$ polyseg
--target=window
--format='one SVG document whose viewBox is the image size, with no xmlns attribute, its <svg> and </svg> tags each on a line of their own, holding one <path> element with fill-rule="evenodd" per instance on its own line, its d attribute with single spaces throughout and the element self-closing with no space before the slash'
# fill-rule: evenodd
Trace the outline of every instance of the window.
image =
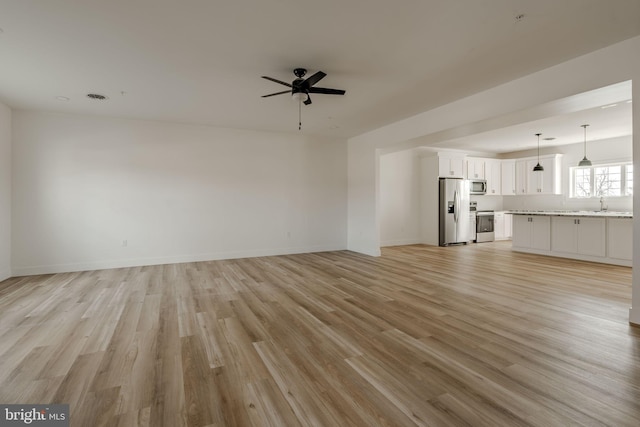
<svg viewBox="0 0 640 427">
<path fill-rule="evenodd" d="M 629 163 L 622 164 L 600 165 L 588 167 L 577 167 L 571 168 L 571 197 L 577 198 L 602 197 L 610 197 L 629 196 L 633 195 L 633 165 Z"/>
<path fill-rule="evenodd" d="M 597 167 L 593 168 L 595 196 L 598 197 L 607 197 L 624 195 L 622 192 L 622 165 L 617 165 L 615 166 L 611 166 Z"/>
<path fill-rule="evenodd" d="M 574 176 L 573 197 L 591 197 L 592 192 L 591 185 L 591 168 L 574 168 Z"/>
<path fill-rule="evenodd" d="M 626 194 L 632 196 L 633 194 L 633 166 L 633 164 L 626 165 L 625 169 L 626 173 L 625 180 L 626 178 Z"/>
</svg>

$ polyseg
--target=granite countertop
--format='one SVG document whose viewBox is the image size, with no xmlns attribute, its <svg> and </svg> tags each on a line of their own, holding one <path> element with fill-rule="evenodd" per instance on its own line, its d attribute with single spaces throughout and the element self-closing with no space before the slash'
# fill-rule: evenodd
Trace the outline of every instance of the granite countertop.
<svg viewBox="0 0 640 427">
<path fill-rule="evenodd" d="M 570 216 L 593 217 L 602 217 L 625 218 L 633 218 L 633 212 L 607 211 L 609 210 L 601 211 L 597 210 L 593 211 L 586 210 L 582 211 L 554 210 L 547 211 L 541 210 L 510 210 L 504 212 L 508 214 L 519 215 L 532 215 L 555 216 Z"/>
</svg>

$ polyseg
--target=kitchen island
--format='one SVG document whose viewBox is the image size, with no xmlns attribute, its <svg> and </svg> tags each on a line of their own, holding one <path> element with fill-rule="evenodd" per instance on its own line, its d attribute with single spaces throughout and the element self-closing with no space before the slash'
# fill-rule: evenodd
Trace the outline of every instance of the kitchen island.
<svg viewBox="0 0 640 427">
<path fill-rule="evenodd" d="M 513 215 L 513 250 L 523 252 L 577 259 L 596 262 L 627 266 L 632 266 L 633 212 L 599 211 L 564 211 L 512 210 L 505 213 Z"/>
</svg>

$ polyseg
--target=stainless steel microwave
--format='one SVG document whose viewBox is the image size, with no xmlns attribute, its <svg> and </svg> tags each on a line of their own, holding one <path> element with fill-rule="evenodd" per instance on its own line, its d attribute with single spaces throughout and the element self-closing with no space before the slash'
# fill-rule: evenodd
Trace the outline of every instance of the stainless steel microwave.
<svg viewBox="0 0 640 427">
<path fill-rule="evenodd" d="M 470 181 L 469 179 L 470 194 L 473 195 L 485 195 L 487 191 L 487 184 L 486 180 L 475 179 L 471 179 Z"/>
</svg>

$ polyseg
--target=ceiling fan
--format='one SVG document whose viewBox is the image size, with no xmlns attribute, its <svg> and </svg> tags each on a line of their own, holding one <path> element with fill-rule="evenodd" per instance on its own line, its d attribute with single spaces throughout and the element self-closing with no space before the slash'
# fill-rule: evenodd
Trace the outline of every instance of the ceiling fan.
<svg viewBox="0 0 640 427">
<path fill-rule="evenodd" d="M 314 93 L 322 94 L 341 95 L 345 94 L 344 90 L 326 88 L 314 87 L 314 85 L 327 75 L 320 70 L 306 79 L 302 78 L 306 75 L 307 70 L 303 68 L 296 68 L 292 71 L 297 78 L 290 84 L 285 82 L 268 76 L 262 76 L 262 78 L 278 83 L 291 88 L 292 89 L 261 96 L 264 98 L 289 93 L 296 99 L 303 102 L 306 106 L 312 103 L 309 94 Z"/>
<path fill-rule="evenodd" d="M 306 79 L 302 78 L 306 75 L 307 70 L 303 68 L 295 68 L 293 71 L 296 77 L 291 84 L 268 76 L 262 76 L 262 78 L 272 81 L 291 88 L 292 89 L 261 96 L 264 98 L 282 94 L 291 93 L 293 99 L 298 100 L 299 110 L 299 130 L 301 130 L 301 107 L 302 103 L 309 106 L 312 102 L 309 94 L 313 93 L 337 95 L 345 95 L 345 90 L 326 88 L 315 87 L 313 86 L 326 76 L 326 73 L 319 71 Z"/>
</svg>

